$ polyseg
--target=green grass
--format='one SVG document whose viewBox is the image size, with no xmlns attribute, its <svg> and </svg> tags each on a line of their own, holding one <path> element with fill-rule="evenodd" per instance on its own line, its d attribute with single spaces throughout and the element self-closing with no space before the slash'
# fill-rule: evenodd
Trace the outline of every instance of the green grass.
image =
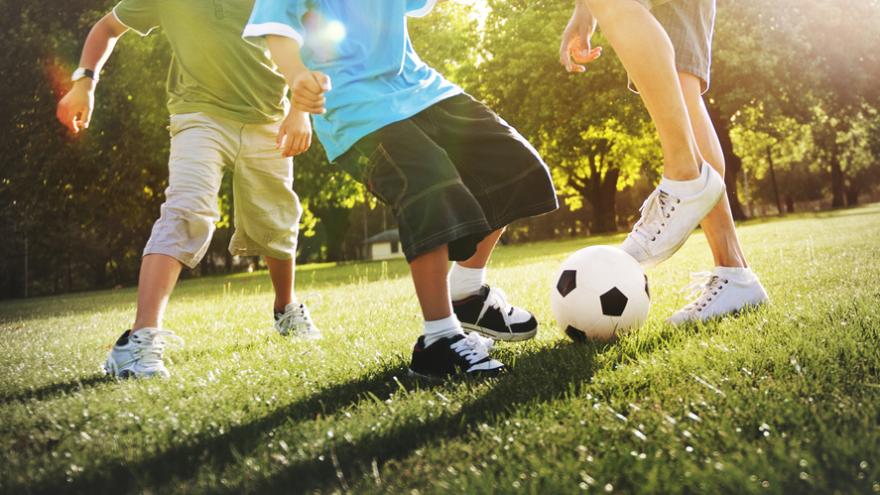
<svg viewBox="0 0 880 495">
<path fill-rule="evenodd" d="M 511 300 L 534 310 L 543 323 L 537 339 L 523 344 L 497 344 L 497 354 L 513 371 L 495 380 L 425 386 L 405 377 L 411 346 L 420 329 L 419 314 L 403 262 L 304 267 L 299 271 L 299 292 L 327 336 L 318 344 L 286 340 L 272 333 L 270 319 L 271 289 L 265 273 L 182 282 L 167 313 L 166 325 L 186 340 L 186 347 L 172 353 L 171 380 L 121 381 L 104 380 L 96 371 L 111 343 L 133 318 L 133 289 L 0 303 L 0 491 L 13 494 L 73 492 L 108 493 L 286 492 L 423 493 L 877 493 L 880 487 L 880 205 L 832 213 L 745 224 L 739 233 L 773 300 L 772 306 L 735 318 L 677 330 L 662 322 L 685 299 L 677 290 L 688 282 L 688 273 L 712 266 L 704 238 L 698 232 L 671 261 L 649 272 L 654 296 L 651 318 L 643 328 L 612 345 L 574 345 L 552 325 L 548 294 L 556 266 L 567 254 L 588 243 L 609 243 L 620 238 L 580 239 L 499 248 L 491 267 L 491 282 L 504 288 Z"/>
</svg>

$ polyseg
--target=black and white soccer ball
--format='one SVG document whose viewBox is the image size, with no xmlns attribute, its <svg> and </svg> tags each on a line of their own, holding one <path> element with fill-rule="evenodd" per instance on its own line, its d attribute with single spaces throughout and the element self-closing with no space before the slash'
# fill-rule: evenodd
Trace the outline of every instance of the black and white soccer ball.
<svg viewBox="0 0 880 495">
<path fill-rule="evenodd" d="M 646 319 L 650 308 L 650 294 L 647 277 L 637 261 L 621 249 L 608 246 L 591 246 L 575 252 L 564 261 L 554 281 L 551 293 L 551 306 L 560 329 L 575 341 L 589 340 L 608 341 L 641 326 Z"/>
</svg>

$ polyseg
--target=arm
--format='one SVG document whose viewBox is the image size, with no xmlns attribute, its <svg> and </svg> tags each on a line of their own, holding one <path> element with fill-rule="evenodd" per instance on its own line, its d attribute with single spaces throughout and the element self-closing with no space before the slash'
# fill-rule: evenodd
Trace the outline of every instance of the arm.
<svg viewBox="0 0 880 495">
<path fill-rule="evenodd" d="M 590 11 L 584 0 L 576 0 L 573 14 L 563 34 L 560 49 L 560 62 L 568 72 L 585 72 L 587 68 L 583 64 L 589 63 L 601 56 L 602 47 L 591 47 L 590 39 L 595 31 L 597 23 L 595 18 Z"/>
<path fill-rule="evenodd" d="M 326 111 L 324 94 L 331 89 L 330 78 L 321 73 L 310 71 L 302 61 L 299 46 L 295 40 L 286 36 L 266 35 L 266 41 L 273 60 L 290 87 L 292 92 L 292 107 L 279 129 L 277 145 L 282 151 L 283 156 L 294 156 L 304 152 L 311 146 L 312 132 L 309 113 L 322 114 Z"/>
<path fill-rule="evenodd" d="M 79 67 L 92 70 L 98 75 L 112 52 L 119 37 L 129 30 L 110 12 L 96 23 L 87 36 L 81 56 Z M 60 122 L 69 128 L 72 132 L 77 133 L 89 126 L 94 103 L 94 91 L 98 81 L 87 76 L 74 83 L 73 87 L 58 104 L 56 115 Z"/>
</svg>

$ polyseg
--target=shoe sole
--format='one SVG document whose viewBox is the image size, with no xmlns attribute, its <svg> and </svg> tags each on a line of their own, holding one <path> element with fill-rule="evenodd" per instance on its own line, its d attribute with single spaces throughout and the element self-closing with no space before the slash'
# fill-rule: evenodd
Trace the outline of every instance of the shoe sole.
<svg viewBox="0 0 880 495">
<path fill-rule="evenodd" d="M 507 342 L 516 342 L 528 340 L 534 337 L 537 333 L 537 327 L 529 332 L 520 332 L 516 333 L 512 332 L 498 332 L 487 328 L 472 324 L 465 323 L 461 323 L 463 329 L 467 331 L 473 331 L 483 336 Z"/>
<path fill-rule="evenodd" d="M 708 214 L 714 209 L 722 198 L 726 191 L 726 186 L 723 186 L 720 193 L 715 201 L 702 214 L 697 222 L 693 224 L 693 225 L 688 232 L 678 244 L 668 249 L 662 253 L 639 262 L 642 267 L 646 269 L 655 267 L 656 266 L 672 257 L 687 241 L 689 239 L 690 235 Z"/>
<path fill-rule="evenodd" d="M 460 373 L 443 376 L 427 375 L 415 371 L 411 368 L 407 368 L 407 373 L 409 377 L 427 381 L 434 383 L 441 383 L 447 380 L 460 378 L 473 379 L 480 379 L 496 377 L 502 374 L 506 371 L 506 368 L 502 368 L 498 371 L 471 373 Z"/>
<path fill-rule="evenodd" d="M 674 322 L 669 319 L 666 320 L 666 323 L 679 327 L 700 323 L 707 323 L 727 318 L 737 318 L 745 313 L 757 310 L 769 304 L 770 302 L 769 297 L 759 302 L 747 304 L 735 310 L 726 313 L 720 314 L 704 319 L 687 320 L 680 322 Z"/>
</svg>

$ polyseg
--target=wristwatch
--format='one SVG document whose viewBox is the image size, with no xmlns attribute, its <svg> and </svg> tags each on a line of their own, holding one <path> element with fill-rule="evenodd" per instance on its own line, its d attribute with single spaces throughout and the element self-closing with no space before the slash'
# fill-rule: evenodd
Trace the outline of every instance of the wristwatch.
<svg viewBox="0 0 880 495">
<path fill-rule="evenodd" d="M 85 68 L 80 67 L 75 70 L 72 75 L 71 80 L 75 82 L 84 78 L 87 77 L 97 82 L 98 78 L 97 74 L 93 70 Z"/>
</svg>

